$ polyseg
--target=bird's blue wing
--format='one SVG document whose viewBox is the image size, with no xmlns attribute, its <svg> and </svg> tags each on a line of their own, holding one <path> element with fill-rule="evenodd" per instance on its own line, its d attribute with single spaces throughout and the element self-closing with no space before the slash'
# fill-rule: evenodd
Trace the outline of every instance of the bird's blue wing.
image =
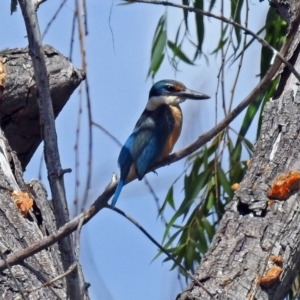
<svg viewBox="0 0 300 300">
<path fill-rule="evenodd" d="M 118 159 L 118 163 L 121 171 L 119 183 L 118 183 L 111 205 L 114 207 L 125 183 L 133 161 L 131 153 L 131 147 L 134 137 L 133 133 L 127 140 L 125 144 L 124 144 L 122 148 Z"/>
<path fill-rule="evenodd" d="M 172 130 L 174 125 L 174 120 L 172 115 L 168 106 L 161 106 L 160 108 L 154 111 L 145 111 L 137 123 L 134 131 L 131 137 L 130 144 L 130 150 L 135 167 L 138 179 L 141 180 L 144 176 L 150 166 L 158 160 L 163 150 L 168 137 Z"/>
<path fill-rule="evenodd" d="M 114 207 L 122 190 L 122 189 L 126 182 L 132 164 L 134 164 L 137 177 L 140 181 L 143 178 L 148 168 L 155 160 L 159 155 L 161 151 L 158 146 L 155 137 L 152 130 L 144 128 L 137 128 L 130 136 L 125 143 L 122 148 L 118 159 L 118 163 L 120 168 L 120 179 L 113 197 L 111 204 Z"/>
<path fill-rule="evenodd" d="M 150 166 L 152 164 L 158 159 L 163 148 L 163 143 L 160 143 L 160 139 L 156 132 L 157 131 L 150 130 L 145 128 L 141 128 L 135 132 L 135 139 L 133 140 L 132 149 L 133 158 L 138 179 L 141 180 Z"/>
<path fill-rule="evenodd" d="M 125 178 L 123 179 L 126 180 L 128 174 L 131 166 L 133 162 L 132 151 L 132 146 L 135 136 L 134 138 L 134 134 L 135 133 L 131 134 L 123 146 L 121 150 L 120 154 L 118 158 L 118 163 L 121 170 L 121 178 Z"/>
</svg>

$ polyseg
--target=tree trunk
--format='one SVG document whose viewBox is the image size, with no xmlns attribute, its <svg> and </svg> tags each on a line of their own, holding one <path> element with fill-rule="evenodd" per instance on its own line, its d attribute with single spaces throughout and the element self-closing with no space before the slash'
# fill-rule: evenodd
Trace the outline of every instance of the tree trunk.
<svg viewBox="0 0 300 300">
<path fill-rule="evenodd" d="M 228 204 L 224 215 L 210 247 L 195 274 L 195 278 L 184 292 L 177 297 L 181 300 L 196 299 L 213 299 L 197 284 L 198 279 L 216 299 L 275 299 L 284 299 L 300 269 L 300 197 L 299 193 L 300 183 L 300 97 L 299 83 L 288 68 L 284 67 L 281 71 L 281 80 L 278 86 L 277 97 L 266 104 L 264 111 L 260 137 L 256 144 L 249 168 L 232 201 Z M 278 5 L 278 11 L 291 19 L 297 15 L 299 7 L 298 1 L 275 1 L 270 1 L 274 5 Z M 288 56 L 289 61 L 300 73 L 300 64 L 299 45 L 300 31 L 299 29 Z"/>
<path fill-rule="evenodd" d="M 41 183 L 35 180 L 25 184 L 23 177 L 23 171 L 42 139 L 39 121 L 39 113 L 36 98 L 36 90 L 31 60 L 28 54 L 28 49 L 14 49 L 0 52 L 7 73 L 4 83 L 4 92 L 1 101 L 1 127 L 5 134 L 0 130 L 0 241 L 0 259 L 4 261 L 6 256 L 19 250 L 23 249 L 47 236 L 56 230 L 56 222 L 51 203 L 47 198 L 46 190 Z M 65 272 L 59 248 L 56 244 L 26 259 L 19 265 L 9 267 L 0 273 L 0 293 L 3 299 L 68 299 L 65 276 L 59 279 L 57 277 Z M 50 46 L 44 46 L 50 81 L 50 86 L 55 116 L 57 116 L 75 89 L 85 77 L 84 73 L 76 68 L 63 56 Z M 18 195 L 29 195 L 28 199 L 33 199 L 33 207 L 28 213 L 19 207 L 27 201 Z M 82 299 L 89 299 L 87 291 L 83 290 Z M 79 272 L 82 276 L 80 265 L 77 265 Z M 56 279 L 53 283 L 49 282 Z"/>
</svg>

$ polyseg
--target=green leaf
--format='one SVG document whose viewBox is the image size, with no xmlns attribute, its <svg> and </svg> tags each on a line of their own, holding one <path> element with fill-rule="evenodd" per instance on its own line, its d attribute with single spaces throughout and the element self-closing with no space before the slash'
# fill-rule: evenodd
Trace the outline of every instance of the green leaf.
<svg viewBox="0 0 300 300">
<path fill-rule="evenodd" d="M 229 27 L 227 23 L 223 29 L 221 33 L 221 34 L 218 45 L 217 46 L 211 53 L 211 54 L 215 54 L 222 49 L 227 42 L 228 40 L 228 36 L 226 34 Z"/>
<path fill-rule="evenodd" d="M 174 241 L 182 231 L 182 229 L 178 230 L 169 238 L 169 239 L 165 245 L 162 246 L 169 251 L 168 247 L 174 242 Z M 163 253 L 160 249 L 157 254 L 152 260 L 153 261 Z"/>
<path fill-rule="evenodd" d="M 216 0 L 211 0 L 209 7 L 209 11 L 210 13 L 213 8 L 215 4 Z"/>
<path fill-rule="evenodd" d="M 176 220 L 181 216 L 185 216 L 188 214 L 190 207 L 194 204 L 196 196 L 198 195 L 199 191 L 203 188 L 206 183 L 209 176 L 211 176 L 211 169 L 207 169 L 202 172 L 193 181 L 191 177 L 185 176 L 185 197 L 180 206 L 173 216 L 170 221 L 169 221 L 164 233 L 163 240 L 163 242 L 166 238 L 168 234 L 170 229 L 173 225 Z"/>
<path fill-rule="evenodd" d="M 232 155 L 233 155 L 235 160 L 239 161 L 241 156 L 241 146 L 242 140 L 245 136 L 249 129 L 255 117 L 259 110 L 259 108 L 263 99 L 261 94 L 260 95 L 256 97 L 256 98 L 248 107 L 245 115 L 240 129 L 238 134 L 238 138 Z"/>
<path fill-rule="evenodd" d="M 152 78 L 154 78 L 161 65 L 161 64 L 163 61 L 165 55 L 163 53 L 159 58 L 159 60 L 152 64 L 151 65 L 151 66 L 148 72 L 148 78 L 152 73 Z"/>
<path fill-rule="evenodd" d="M 231 18 L 237 23 L 241 24 L 241 12 L 243 5 L 243 0 L 231 0 Z M 239 46 L 241 41 L 241 29 L 236 26 L 234 26 L 235 33 L 237 41 L 237 45 L 235 47 L 236 50 Z"/>
<path fill-rule="evenodd" d="M 197 55 L 202 53 L 202 46 L 204 38 L 204 24 L 203 15 L 195 13 L 196 22 L 197 36 L 198 41 L 197 48 Z M 195 8 L 203 10 L 204 6 L 203 5 L 203 0 L 195 0 L 194 5 Z"/>
<path fill-rule="evenodd" d="M 245 146 L 245 147 L 249 154 L 249 156 L 252 155 L 253 149 L 253 145 L 248 139 L 244 137 L 242 141 L 244 146 Z"/>
<path fill-rule="evenodd" d="M 151 60 L 150 67 L 148 72 L 148 76 L 152 75 L 153 79 L 158 70 L 164 58 L 164 53 L 166 45 L 167 37 L 165 27 L 165 15 L 163 15 L 160 19 L 157 26 L 154 36 L 153 41 L 151 52 Z"/>
<path fill-rule="evenodd" d="M 210 242 L 211 242 L 215 233 L 215 228 L 208 222 L 206 218 L 202 218 L 201 222 L 202 228 L 204 228 L 208 236 Z"/>
<path fill-rule="evenodd" d="M 17 11 L 18 1 L 16 0 L 11 0 L 11 14 L 12 14 Z"/>
<path fill-rule="evenodd" d="M 186 63 L 192 65 L 193 65 L 193 63 L 181 50 L 177 45 L 170 41 L 168 41 L 168 45 L 169 47 L 173 52 L 174 56 L 178 57 L 180 59 Z"/>
<path fill-rule="evenodd" d="M 232 66 L 232 65 L 240 56 L 246 52 L 246 51 L 251 45 L 255 40 L 256 42 L 256 38 L 252 37 L 248 43 L 247 41 L 247 44 L 243 48 L 239 54 L 231 61 L 230 66 Z M 264 25 L 261 29 L 256 32 L 256 35 L 260 35 L 266 28 Z M 233 54 L 226 60 L 228 61 L 235 55 Z"/>
<path fill-rule="evenodd" d="M 184 17 L 184 21 L 187 31 L 188 29 L 188 10 L 184 9 L 183 10 Z M 188 0 L 182 0 L 182 4 L 186 6 L 189 6 L 189 2 L 191 1 Z"/>
<path fill-rule="evenodd" d="M 264 39 L 274 48 L 278 51 L 282 45 L 285 38 L 285 34 L 287 29 L 287 25 L 286 24 L 277 14 L 274 9 L 270 7 L 267 16 L 265 25 L 266 29 L 266 34 Z M 261 58 L 261 78 L 265 75 L 269 67 L 273 57 L 273 53 L 269 50 L 264 47 L 262 47 Z"/>
<path fill-rule="evenodd" d="M 217 173 L 217 177 L 219 182 L 223 188 L 227 195 L 231 197 L 233 194 L 233 193 L 230 182 L 228 180 L 224 172 L 220 166 L 218 166 Z"/>
<path fill-rule="evenodd" d="M 175 208 L 173 196 L 173 186 L 171 186 L 163 203 L 163 204 L 159 210 L 158 216 L 160 216 L 163 212 L 167 204 L 169 204 L 175 211 Z"/>
</svg>

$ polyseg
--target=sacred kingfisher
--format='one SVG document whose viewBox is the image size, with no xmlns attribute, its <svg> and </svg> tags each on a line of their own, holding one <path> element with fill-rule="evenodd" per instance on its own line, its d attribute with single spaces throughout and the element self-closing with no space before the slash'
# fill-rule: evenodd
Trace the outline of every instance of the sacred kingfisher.
<svg viewBox="0 0 300 300">
<path fill-rule="evenodd" d="M 149 169 L 154 163 L 167 156 L 172 150 L 181 132 L 182 124 L 182 112 L 179 104 L 183 102 L 187 99 L 198 100 L 211 98 L 204 94 L 196 92 L 186 88 L 182 83 L 174 80 L 162 80 L 155 83 L 152 87 L 149 93 L 149 98 L 145 109 L 135 126 L 133 132 L 129 137 L 123 146 L 119 155 L 118 162 L 120 169 L 120 179 L 115 192 L 111 205 L 114 207 L 122 189 L 127 180 L 135 174 L 140 181 Z"/>
</svg>

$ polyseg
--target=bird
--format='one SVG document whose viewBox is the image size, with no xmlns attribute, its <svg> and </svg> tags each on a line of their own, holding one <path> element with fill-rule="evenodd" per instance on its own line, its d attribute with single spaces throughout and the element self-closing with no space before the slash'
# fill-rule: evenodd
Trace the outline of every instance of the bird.
<svg viewBox="0 0 300 300">
<path fill-rule="evenodd" d="M 142 114 L 137 122 L 131 135 L 130 135 L 121 149 L 118 159 L 118 164 L 120 168 L 120 178 L 115 191 L 111 204 L 112 208 L 115 206 L 123 187 L 128 179 L 135 175 L 140 181 L 152 165 L 167 156 L 172 150 L 181 133 L 182 125 L 182 112 L 179 104 L 185 101 L 186 99 L 199 100 L 209 99 L 210 97 L 202 93 L 196 92 L 186 88 L 184 84 L 178 81 L 169 79 L 167 80 L 161 80 L 155 83 L 150 90 L 147 104 Z"/>
</svg>

